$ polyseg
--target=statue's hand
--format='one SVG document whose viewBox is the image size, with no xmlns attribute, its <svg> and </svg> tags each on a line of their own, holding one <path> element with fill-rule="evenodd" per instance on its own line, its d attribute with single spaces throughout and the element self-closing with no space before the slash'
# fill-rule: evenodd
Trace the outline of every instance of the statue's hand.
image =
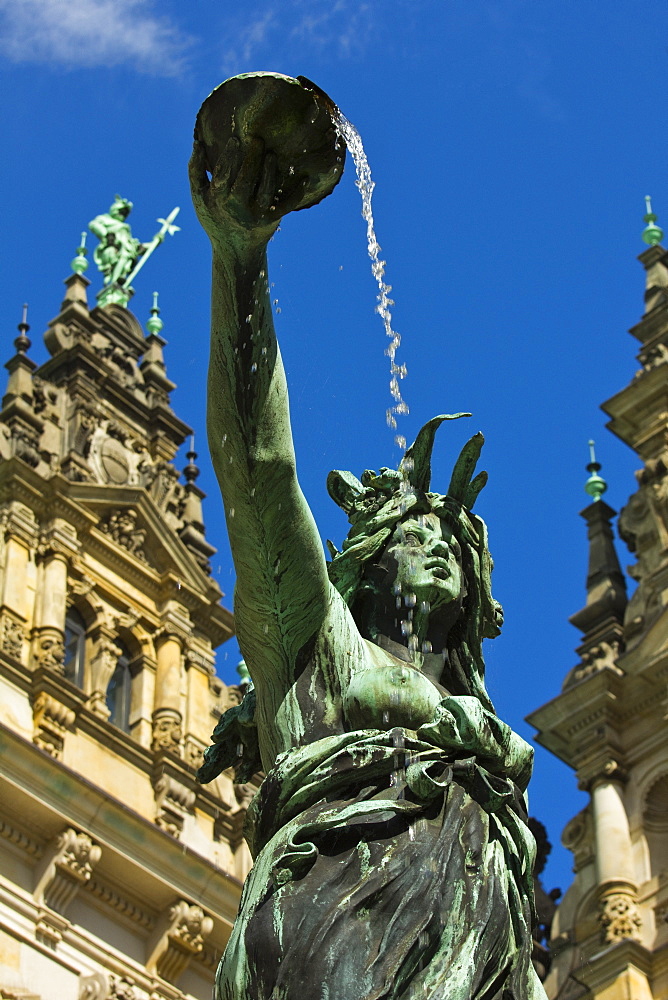
<svg viewBox="0 0 668 1000">
<path fill-rule="evenodd" d="M 336 172 L 331 171 L 328 177 L 310 175 L 305 157 L 285 174 L 279 168 L 279 157 L 271 150 L 266 150 L 262 139 L 254 137 L 242 145 L 236 136 L 231 135 L 212 172 L 208 168 L 210 158 L 202 142 L 196 141 L 189 167 L 193 203 L 200 222 L 211 238 L 230 234 L 235 229 L 251 233 L 260 241 L 268 241 L 284 215 L 314 203 L 313 196 L 316 184 L 318 189 L 318 201 L 330 193 L 340 178 L 341 168 Z"/>
<path fill-rule="evenodd" d="M 271 74 L 249 74 L 226 81 L 207 98 L 199 112 L 195 128 L 195 142 L 190 167 L 191 188 L 198 217 L 212 240 L 249 240 L 253 244 L 268 240 L 283 216 L 292 211 L 310 207 L 329 195 L 342 175 L 346 146 L 334 127 L 328 102 L 296 80 Z"/>
</svg>

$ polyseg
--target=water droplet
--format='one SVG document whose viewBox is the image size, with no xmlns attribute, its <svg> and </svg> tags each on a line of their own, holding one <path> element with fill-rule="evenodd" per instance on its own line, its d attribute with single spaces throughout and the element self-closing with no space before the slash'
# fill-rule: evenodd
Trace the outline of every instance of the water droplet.
<svg viewBox="0 0 668 1000">
<path fill-rule="evenodd" d="M 404 602 L 406 607 L 412 608 L 416 606 L 417 600 L 415 593 L 409 593 L 404 596 Z"/>
<path fill-rule="evenodd" d="M 404 636 L 408 636 L 412 634 L 413 630 L 413 626 L 411 621 L 405 620 L 401 622 L 401 631 Z"/>
<path fill-rule="evenodd" d="M 389 712 L 390 711 L 386 710 L 383 713 L 383 724 L 387 726 L 388 724 L 389 726 Z"/>
<path fill-rule="evenodd" d="M 246 323 L 249 324 L 251 323 L 252 319 L 252 314 L 248 314 L 246 318 Z"/>
<path fill-rule="evenodd" d="M 251 366 L 251 370 L 250 368 L 251 373 L 255 373 L 257 370 L 257 363 L 253 363 Z"/>
<path fill-rule="evenodd" d="M 420 602 L 420 610 L 422 614 L 428 614 L 431 608 L 430 601 L 424 600 Z"/>
<path fill-rule="evenodd" d="M 237 754 L 237 757 L 242 757 L 244 752 L 244 747 L 242 743 L 238 743 L 237 746 L 236 750 Z"/>
<path fill-rule="evenodd" d="M 235 514 L 235 509 L 236 508 L 233 507 L 229 508 L 229 516 L 232 518 L 234 518 Z"/>
<path fill-rule="evenodd" d="M 429 640 L 425 640 L 422 644 L 422 654 L 428 654 L 432 652 L 432 644 Z"/>
</svg>

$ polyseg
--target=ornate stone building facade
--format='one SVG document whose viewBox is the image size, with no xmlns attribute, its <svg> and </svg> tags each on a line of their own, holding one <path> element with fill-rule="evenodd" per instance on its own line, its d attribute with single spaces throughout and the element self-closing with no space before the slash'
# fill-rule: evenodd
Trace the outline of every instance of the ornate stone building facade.
<svg viewBox="0 0 668 1000">
<path fill-rule="evenodd" d="M 232 617 L 212 576 L 193 451 L 181 481 L 172 460 L 190 430 L 172 411 L 157 305 L 145 333 L 132 313 L 117 305 L 88 309 L 85 276 L 74 273 L 66 282 L 66 299 L 44 336 L 51 358 L 39 368 L 29 357 L 26 317 L 19 328 L 0 417 L 0 997 L 49 1000 L 171 1000 L 210 997 L 215 969 L 236 912 L 242 881 L 251 862 L 240 832 L 250 789 L 236 790 L 225 774 L 212 785 L 198 786 L 194 774 L 217 716 L 240 696 L 215 676 L 213 651 L 232 634 Z"/>
<path fill-rule="evenodd" d="M 575 879 L 559 907 L 552 926 L 551 969 L 545 984 L 549 996 L 561 1000 L 667 1000 L 668 988 L 668 251 L 654 244 L 639 257 L 646 271 L 646 314 L 631 331 L 640 343 L 639 369 L 628 385 L 602 406 L 611 419 L 609 428 L 636 452 L 643 466 L 637 474 L 638 487 L 619 516 L 619 533 L 637 560 L 628 572 L 638 583 L 629 601 L 613 541 L 612 521 L 616 513 L 598 497 L 582 512 L 589 534 L 589 563 L 586 605 L 570 619 L 583 634 L 578 663 L 567 675 L 560 695 L 528 717 L 539 732 L 538 741 L 575 769 L 580 787 L 589 793 L 589 804 L 566 825 L 562 842 L 573 852 Z M 600 493 L 599 466 L 593 461 L 589 482 L 595 497 Z M 647 216 L 648 232 L 656 218 Z"/>
</svg>

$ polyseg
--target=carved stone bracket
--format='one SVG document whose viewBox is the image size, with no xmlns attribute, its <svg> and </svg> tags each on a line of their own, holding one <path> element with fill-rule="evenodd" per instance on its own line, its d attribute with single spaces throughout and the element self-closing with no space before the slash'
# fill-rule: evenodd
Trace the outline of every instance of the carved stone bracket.
<svg viewBox="0 0 668 1000">
<path fill-rule="evenodd" d="M 604 891 L 599 902 L 599 921 L 601 928 L 601 936 L 604 943 L 613 944 L 629 938 L 639 940 L 640 934 L 641 920 L 635 895 L 629 888 L 615 887 Z"/>
<path fill-rule="evenodd" d="M 181 713 L 175 709 L 163 708 L 153 712 L 151 749 L 154 753 L 167 752 L 181 754 L 182 728 L 182 720 Z"/>
<path fill-rule="evenodd" d="M 167 981 L 174 983 L 185 970 L 192 958 L 199 955 L 203 950 L 205 941 L 213 930 L 213 920 L 197 905 L 180 899 L 163 916 L 149 945 L 149 953 L 146 965 L 149 972 L 156 973 Z"/>
<path fill-rule="evenodd" d="M 8 507 L 4 523 L 5 539 L 15 538 L 21 541 L 27 548 L 31 549 L 36 545 L 37 537 L 37 523 L 34 513 L 26 506 L 18 501 L 13 501 Z"/>
<path fill-rule="evenodd" d="M 89 706 L 93 712 L 106 720 L 110 714 L 106 704 L 106 691 L 122 651 L 115 641 L 115 637 L 106 629 L 99 627 L 93 634 L 93 649 L 90 666 L 91 684 L 92 691 L 89 701 Z"/>
<path fill-rule="evenodd" d="M 51 845 L 51 849 L 45 852 L 37 879 L 37 883 L 34 895 L 37 903 L 42 904 L 63 916 L 80 888 L 90 879 L 94 867 L 99 861 L 102 853 L 101 848 L 86 834 L 70 827 L 64 830 Z"/>
<path fill-rule="evenodd" d="M 36 745 L 56 759 L 60 758 L 63 750 L 65 734 L 68 730 L 72 731 L 75 721 L 75 712 L 44 691 L 39 691 L 34 695 L 33 706 L 33 722 L 34 728 L 33 741 Z"/>
<path fill-rule="evenodd" d="M 156 767 L 152 780 L 154 790 L 156 806 L 156 816 L 155 821 L 158 826 L 176 839 L 180 837 L 184 824 L 186 816 L 192 813 L 196 798 L 196 793 L 184 783 L 180 781 L 174 773 L 169 773 L 166 767 L 161 763 Z"/>
</svg>

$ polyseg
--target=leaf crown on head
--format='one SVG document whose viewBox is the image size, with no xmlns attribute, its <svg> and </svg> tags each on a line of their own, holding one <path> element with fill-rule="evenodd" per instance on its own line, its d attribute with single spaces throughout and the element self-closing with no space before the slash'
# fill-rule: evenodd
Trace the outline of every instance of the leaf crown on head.
<svg viewBox="0 0 668 1000">
<path fill-rule="evenodd" d="M 449 522 L 464 549 L 470 577 L 470 624 L 480 638 L 498 636 L 502 619 L 502 608 L 491 595 L 491 571 L 493 565 L 487 543 L 487 530 L 484 521 L 471 511 L 488 478 L 486 471 L 473 475 L 485 440 L 479 431 L 464 445 L 454 465 L 447 494 L 430 493 L 432 451 L 437 428 L 445 421 L 471 415 L 467 413 L 437 415 L 426 423 L 419 432 L 412 446 L 408 448 L 397 470 L 382 467 L 378 473 L 366 470 L 359 481 L 351 472 L 336 470 L 328 475 L 327 487 L 331 497 L 347 514 L 352 527 L 340 551 L 328 541 L 331 560 L 328 566 L 330 579 L 350 607 L 353 603 L 363 579 L 364 565 L 378 555 L 387 543 L 397 524 L 408 515 L 433 512 Z"/>
</svg>

